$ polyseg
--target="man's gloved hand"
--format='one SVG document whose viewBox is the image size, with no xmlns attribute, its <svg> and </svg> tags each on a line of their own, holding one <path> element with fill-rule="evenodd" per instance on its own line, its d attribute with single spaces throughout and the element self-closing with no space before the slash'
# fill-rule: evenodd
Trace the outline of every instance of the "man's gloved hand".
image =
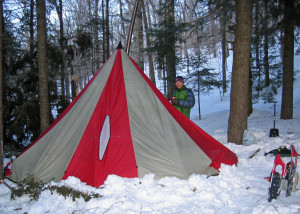
<svg viewBox="0 0 300 214">
<path fill-rule="evenodd" d="M 178 105 L 179 101 L 175 98 L 176 99 L 172 98 L 171 101 L 172 105 Z"/>
</svg>

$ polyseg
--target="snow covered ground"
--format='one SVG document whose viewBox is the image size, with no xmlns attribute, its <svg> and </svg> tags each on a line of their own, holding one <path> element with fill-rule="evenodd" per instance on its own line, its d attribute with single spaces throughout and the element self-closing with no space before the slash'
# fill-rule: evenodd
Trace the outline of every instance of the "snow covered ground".
<svg viewBox="0 0 300 214">
<path fill-rule="evenodd" d="M 237 166 L 230 166 L 222 165 L 219 176 L 208 177 L 204 175 L 193 174 L 186 180 L 181 180 L 174 177 L 166 177 L 156 181 L 153 174 L 149 174 L 142 178 L 127 179 L 113 175 L 108 177 L 103 187 L 97 189 L 86 185 L 73 177 L 59 183 L 52 183 L 52 185 L 67 186 L 83 192 L 101 194 L 102 198 L 94 198 L 87 202 L 81 198 L 74 201 L 69 197 L 65 198 L 57 193 L 46 190 L 41 193 L 38 201 L 31 201 L 27 195 L 10 201 L 10 191 L 4 184 L 0 185 L 0 213 L 27 213 L 31 214 L 52 213 L 105 213 L 109 214 L 116 213 L 130 214 L 141 213 L 176 213 L 180 214 L 185 213 L 225 214 L 250 213 L 278 213 L 285 214 L 300 213 L 300 191 L 292 192 L 290 197 L 285 197 L 285 191 L 281 192 L 279 199 L 268 202 L 267 198 L 269 183 L 264 177 L 269 176 L 273 165 L 274 155 L 265 156 L 264 153 L 282 146 L 294 145 L 296 149 L 300 154 L 300 74 L 297 74 L 294 86 L 294 120 L 283 120 L 277 119 L 276 126 L 279 130 L 280 137 L 270 138 L 268 133 L 273 126 L 273 104 L 258 103 L 254 105 L 254 113 L 249 117 L 248 124 L 247 139 L 250 145 L 243 145 L 227 144 L 227 130 L 229 111 L 229 92 L 221 102 L 219 92 L 210 95 L 201 97 L 201 106 L 202 120 L 198 120 L 198 110 L 195 106 L 192 112 L 192 120 L 204 130 L 237 154 L 239 161 Z M 278 102 L 276 114 L 279 115 L 280 111 L 281 95 L 276 96 Z M 295 58 L 296 70 L 300 71 L 299 56 Z M 258 148 L 262 149 L 253 159 L 249 158 Z M 15 185 L 6 180 L 10 185 Z M 300 172 L 299 166 L 296 171 Z"/>
</svg>

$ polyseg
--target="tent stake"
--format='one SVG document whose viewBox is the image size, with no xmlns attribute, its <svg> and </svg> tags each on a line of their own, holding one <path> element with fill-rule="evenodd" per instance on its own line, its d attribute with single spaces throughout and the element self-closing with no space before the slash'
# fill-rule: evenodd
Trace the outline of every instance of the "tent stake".
<svg viewBox="0 0 300 214">
<path fill-rule="evenodd" d="M 126 49 L 126 53 L 129 54 L 130 46 L 131 42 L 132 34 L 133 29 L 136 15 L 139 3 L 139 0 L 136 0 L 134 7 L 134 11 L 132 15 L 131 23 L 129 32 L 128 33 L 127 42 Z"/>
</svg>

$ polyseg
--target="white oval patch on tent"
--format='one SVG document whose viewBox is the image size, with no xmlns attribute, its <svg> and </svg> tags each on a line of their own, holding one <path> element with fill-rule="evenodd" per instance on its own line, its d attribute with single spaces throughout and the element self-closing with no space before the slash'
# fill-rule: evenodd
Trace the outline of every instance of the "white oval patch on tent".
<svg viewBox="0 0 300 214">
<path fill-rule="evenodd" d="M 100 136 L 99 145 L 99 160 L 102 160 L 106 150 L 110 137 L 110 120 L 109 115 L 107 115 L 103 124 Z"/>
</svg>

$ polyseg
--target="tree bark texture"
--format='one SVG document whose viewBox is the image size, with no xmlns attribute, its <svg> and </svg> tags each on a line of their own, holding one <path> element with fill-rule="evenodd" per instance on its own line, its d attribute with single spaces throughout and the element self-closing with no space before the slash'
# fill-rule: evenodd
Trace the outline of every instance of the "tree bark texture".
<svg viewBox="0 0 300 214">
<path fill-rule="evenodd" d="M 100 53 L 99 36 L 99 16 L 98 12 L 99 6 L 99 0 L 95 0 L 95 2 L 94 17 L 96 21 L 94 23 L 94 34 L 95 52 L 95 70 L 93 72 L 93 76 L 100 68 Z"/>
<path fill-rule="evenodd" d="M 3 121 L 3 51 L 2 53 L 3 47 L 3 2 L 4 1 L 0 0 L 0 162 L 0 170 L 1 168 L 0 175 L 0 180 L 3 180 L 4 178 L 4 174 L 3 167 L 4 169 L 3 163 L 4 165 L 3 159 L 4 161 L 3 144 L 3 132 L 4 128 Z"/>
<path fill-rule="evenodd" d="M 251 69 L 251 67 L 249 67 L 249 77 L 248 92 L 248 110 L 247 117 L 248 117 L 252 114 L 253 110 L 253 101 L 252 103 L 253 97 L 253 89 L 252 91 L 253 85 L 253 79 Z"/>
<path fill-rule="evenodd" d="M 50 123 L 50 111 L 48 95 L 48 87 L 47 64 L 47 56 L 46 58 L 47 53 L 46 42 L 47 44 L 46 35 L 46 25 L 45 6 L 45 2 L 44 0 L 40 0 L 36 2 L 37 18 L 37 24 L 38 46 L 38 53 L 39 87 L 39 91 L 40 113 L 40 124 L 41 132 L 43 132 L 49 127 Z"/>
<path fill-rule="evenodd" d="M 226 67 L 227 50 L 226 35 L 226 19 L 225 12 L 223 12 L 221 19 L 221 24 L 222 22 L 221 29 L 221 34 L 222 39 L 221 43 L 222 49 L 222 82 L 223 96 L 227 91 L 227 79 L 226 74 L 227 76 Z"/>
<path fill-rule="evenodd" d="M 236 0 L 236 26 L 234 46 L 232 81 L 230 99 L 230 111 L 228 129 L 228 142 L 232 142 L 238 144 L 242 144 L 244 131 L 247 129 L 248 102 L 249 96 L 248 97 L 249 89 L 249 76 L 251 44 L 252 22 L 252 0 Z"/>
<path fill-rule="evenodd" d="M 142 13 L 142 9 L 141 4 L 139 4 L 137 9 L 136 20 L 136 25 L 137 43 L 137 48 L 138 46 L 137 53 L 137 59 L 138 59 L 137 63 L 142 70 L 144 71 L 144 49 L 143 40 L 144 42 L 143 33 L 143 28 Z"/>
<path fill-rule="evenodd" d="M 109 36 L 110 38 L 109 22 L 109 0 L 106 0 L 106 10 L 105 25 L 106 26 L 105 29 L 106 29 L 105 34 L 105 47 L 106 45 L 105 52 L 105 61 L 109 58 L 110 54 L 109 41 L 110 41 Z"/>
<path fill-rule="evenodd" d="M 63 17 L 62 10 L 63 12 L 62 0 L 59 0 L 59 5 L 57 9 L 58 17 L 59 17 L 60 29 L 60 38 L 59 45 L 60 43 L 61 61 L 61 78 L 62 96 L 62 100 L 64 104 L 66 98 L 65 95 L 66 95 L 65 90 L 69 87 L 65 87 L 65 68 L 64 51 L 64 32 L 63 21 Z"/>
<path fill-rule="evenodd" d="M 106 1 L 102 0 L 102 63 L 104 64 L 106 61 L 106 41 L 105 43 L 106 37 L 106 29 L 105 14 L 105 4 L 104 2 Z"/>
<path fill-rule="evenodd" d="M 199 120 L 203 119 L 202 118 L 201 113 L 201 107 L 200 103 L 201 105 L 200 98 L 201 89 L 200 87 L 201 83 L 200 80 L 200 75 L 198 71 L 197 80 L 198 84 L 197 85 L 198 101 L 198 108 Z"/>
<path fill-rule="evenodd" d="M 173 92 L 175 88 L 176 70 L 176 66 L 175 45 L 175 32 L 173 28 L 175 26 L 174 5 L 174 0 L 171 0 L 166 2 L 166 19 L 168 23 L 167 25 L 168 35 L 166 38 L 168 40 L 167 42 L 169 45 L 169 49 L 167 50 L 166 57 L 166 68 L 168 81 L 167 85 L 168 91 L 168 98 L 171 98 Z"/>
<path fill-rule="evenodd" d="M 259 33 L 260 31 L 260 25 L 258 17 L 259 17 L 259 1 L 257 1 L 253 4 L 255 4 L 255 25 L 254 29 L 255 33 L 254 43 L 255 49 L 255 57 L 256 71 L 258 76 L 257 83 L 257 95 L 259 98 L 260 92 L 262 90 L 261 81 L 261 74 L 260 57 L 260 37 L 261 37 Z"/>
<path fill-rule="evenodd" d="M 268 0 L 264 0 L 264 6 L 265 16 L 264 18 L 263 27 L 265 31 L 264 36 L 264 54 L 263 63 L 264 67 L 265 81 L 265 87 L 271 86 L 270 85 L 270 74 L 269 57 L 269 35 L 268 28 L 269 14 L 268 7 Z"/>
<path fill-rule="evenodd" d="M 294 16 L 293 18 L 294 0 L 284 0 L 284 15 L 283 26 L 284 30 L 283 47 L 283 69 L 282 92 L 281 115 L 281 119 L 293 119 L 293 77 L 294 71 L 293 73 L 294 61 Z"/>
<path fill-rule="evenodd" d="M 30 35 L 29 44 L 30 56 L 31 60 L 30 64 L 31 72 L 34 72 L 34 69 L 36 65 L 33 60 L 34 58 L 34 0 L 30 0 L 30 18 L 29 29 Z"/>
</svg>

